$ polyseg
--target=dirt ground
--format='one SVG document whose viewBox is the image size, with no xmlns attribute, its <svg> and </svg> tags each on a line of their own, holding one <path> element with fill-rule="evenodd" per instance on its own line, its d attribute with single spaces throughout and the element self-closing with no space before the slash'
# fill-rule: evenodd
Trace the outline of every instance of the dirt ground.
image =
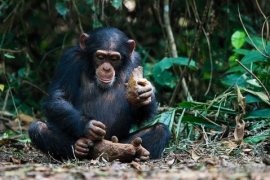
<svg viewBox="0 0 270 180">
<path fill-rule="evenodd" d="M 63 179 L 67 180 L 72 179 L 88 179 L 99 180 L 112 179 L 135 180 L 139 179 L 160 180 L 167 179 L 180 180 L 219 180 L 226 179 L 239 180 L 252 179 L 256 180 L 265 179 L 270 179 L 270 168 L 266 164 L 269 157 L 264 157 L 258 156 L 252 147 L 244 144 L 238 145 L 232 141 L 222 142 L 207 146 L 189 145 L 184 149 L 171 148 L 166 150 L 162 158 L 155 160 L 150 160 L 146 162 L 139 162 L 121 163 L 117 161 L 109 162 L 102 158 L 95 160 L 69 160 L 62 162 L 56 161 L 53 158 L 42 153 L 29 143 L 24 143 L 11 139 L 5 141 L 1 140 L 0 163 L 0 179 Z"/>
</svg>

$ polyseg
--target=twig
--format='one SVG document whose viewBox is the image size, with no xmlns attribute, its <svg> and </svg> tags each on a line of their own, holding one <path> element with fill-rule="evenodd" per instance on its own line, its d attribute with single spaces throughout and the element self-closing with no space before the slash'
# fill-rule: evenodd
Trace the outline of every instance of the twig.
<svg viewBox="0 0 270 180">
<path fill-rule="evenodd" d="M 211 71 L 210 75 L 210 79 L 207 90 L 204 95 L 207 95 L 209 92 L 211 87 L 213 75 L 213 62 L 211 50 L 211 46 L 209 38 L 204 28 L 203 27 L 203 31 L 205 35 L 207 41 L 209 54 L 210 61 Z"/>
<path fill-rule="evenodd" d="M 127 23 L 127 28 L 129 32 L 129 34 L 130 34 L 132 39 L 136 42 L 136 46 L 138 46 L 141 50 L 143 47 L 138 41 L 136 38 L 136 37 L 133 31 L 132 32 L 132 28 L 131 28 L 129 23 Z M 142 53 L 146 56 L 147 56 L 150 61 L 154 63 L 155 62 L 157 61 L 147 52 L 148 51 L 142 50 Z"/>
<path fill-rule="evenodd" d="M 12 120 L 7 118 L 1 117 L 0 118 L 2 120 L 6 121 L 10 121 Z"/>
<path fill-rule="evenodd" d="M 175 42 L 171 27 L 170 23 L 169 12 L 169 0 L 164 0 L 164 25 L 168 36 L 170 49 L 171 49 L 172 56 L 175 58 L 179 57 L 178 56 Z M 182 78 L 178 81 L 182 84 L 184 92 L 187 97 L 188 101 L 191 100 L 193 100 L 188 89 L 188 87 L 185 78 Z M 170 101 L 169 106 L 172 106 L 172 104 L 177 92 L 179 91 L 179 87 L 178 90 L 175 89 L 174 92 L 172 99 Z M 183 75 L 182 70 L 180 66 L 180 70 Z"/>
<path fill-rule="evenodd" d="M 255 0 L 257 6 L 260 12 L 263 16 L 266 22 L 266 27 L 267 31 L 266 38 L 266 46 L 267 44 L 267 40 L 269 37 L 269 24 L 267 20 L 268 19 L 265 15 L 261 9 L 259 4 L 257 0 Z"/>
<path fill-rule="evenodd" d="M 253 77 L 257 80 L 264 90 L 268 98 L 268 99 L 270 103 L 270 97 L 269 93 L 266 88 L 260 80 L 247 68 L 238 60 L 236 59 L 235 61 L 240 65 Z"/>
<path fill-rule="evenodd" d="M 9 95 L 10 89 L 11 88 L 9 88 L 6 93 L 6 94 L 3 107 L 2 109 L 3 113 L 6 109 L 6 107 Z M 2 114 L 1 115 L 2 117 Z"/>
<path fill-rule="evenodd" d="M 255 44 L 249 34 L 245 26 L 241 17 L 240 11 L 239 8 L 239 4 L 238 7 L 239 18 L 244 30 L 246 33 L 252 44 L 257 51 L 263 56 L 267 58 L 270 58 L 270 57 L 266 55 L 262 52 L 261 51 Z"/>
<path fill-rule="evenodd" d="M 185 66 L 183 71 L 181 75 L 174 91 L 170 101 L 169 106 L 172 106 L 174 100 L 176 96 L 176 95 L 180 88 L 181 82 L 185 74 L 186 74 L 187 68 L 188 67 L 195 52 L 195 47 L 196 49 L 202 30 L 202 29 L 206 19 L 206 15 L 208 11 L 212 0 L 207 0 L 207 1 L 203 14 L 202 21 L 200 21 L 200 24 L 199 29 L 196 35 L 194 43 L 192 47 L 192 50 L 190 55 L 186 66 Z"/>
<path fill-rule="evenodd" d="M 77 161 L 77 156 L 76 158 L 75 151 L 73 145 L 71 146 L 73 155 L 76 161 Z"/>
<path fill-rule="evenodd" d="M 202 118 L 215 125 L 219 127 L 221 127 L 221 126 L 209 119 L 201 114 L 199 114 Z"/>
<path fill-rule="evenodd" d="M 4 49 L 0 48 L 0 51 L 5 51 L 13 53 L 19 53 L 25 50 L 26 50 L 26 48 L 20 49 L 22 50 L 18 50 Z"/>
<path fill-rule="evenodd" d="M 12 100 L 13 105 L 17 116 L 19 115 L 18 110 L 16 106 L 16 105 L 12 91 L 10 91 L 10 93 Z M 10 90 L 10 84 L 5 73 L 3 73 L 5 79 Z M 18 124 L 21 135 L 22 134 L 22 130 L 21 123 L 22 122 L 18 121 Z"/>
<path fill-rule="evenodd" d="M 24 80 L 23 83 L 26 84 L 30 85 L 35 88 L 42 92 L 44 95 L 48 95 L 46 92 L 36 85 L 28 81 Z"/>
</svg>

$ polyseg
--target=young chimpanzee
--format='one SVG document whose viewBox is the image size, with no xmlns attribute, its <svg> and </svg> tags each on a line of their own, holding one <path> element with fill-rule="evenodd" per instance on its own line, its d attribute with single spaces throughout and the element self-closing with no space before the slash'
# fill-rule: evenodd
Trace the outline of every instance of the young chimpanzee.
<svg viewBox="0 0 270 180">
<path fill-rule="evenodd" d="M 49 95 L 47 100 L 44 104 L 44 111 L 47 118 L 46 122 L 38 121 L 34 121 L 29 128 L 29 135 L 32 141 L 38 148 L 56 158 L 74 158 L 74 156 L 82 158 L 87 158 L 91 151 L 92 146 L 103 138 L 109 140 L 114 136 L 118 138 L 120 143 L 131 143 L 135 138 L 139 137 L 143 140 L 141 144 L 143 148 L 142 152 L 136 155 L 140 160 L 147 160 L 150 152 L 150 158 L 159 158 L 165 147 L 168 143 L 170 135 L 168 128 L 162 124 L 157 124 L 149 128 L 130 134 L 129 133 L 131 126 L 135 124 L 139 125 L 143 122 L 153 119 L 156 114 L 157 107 L 153 91 L 152 85 L 150 84 L 144 87 L 137 87 L 137 96 L 132 100 L 127 100 L 125 84 L 129 79 L 132 70 L 141 64 L 141 60 L 137 52 L 134 51 L 135 47 L 135 42 L 127 38 L 125 34 L 117 29 L 108 27 L 97 29 L 88 34 L 84 33 L 80 37 L 78 45 L 64 53 L 56 70 L 54 78 L 49 91 Z"/>
</svg>

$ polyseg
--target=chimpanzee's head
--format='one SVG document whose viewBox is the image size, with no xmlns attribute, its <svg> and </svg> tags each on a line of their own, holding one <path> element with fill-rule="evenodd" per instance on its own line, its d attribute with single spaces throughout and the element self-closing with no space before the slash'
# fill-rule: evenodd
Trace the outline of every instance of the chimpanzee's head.
<svg viewBox="0 0 270 180">
<path fill-rule="evenodd" d="M 128 39 L 124 33 L 117 29 L 109 27 L 104 27 L 96 29 L 89 34 L 83 33 L 80 37 L 79 45 L 83 52 L 90 56 L 88 60 L 91 60 L 93 65 L 95 69 L 95 76 L 97 84 L 104 89 L 107 89 L 111 87 L 115 81 L 115 76 L 119 69 L 119 68 L 124 66 L 130 59 L 133 54 L 135 47 L 135 41 Z"/>
</svg>

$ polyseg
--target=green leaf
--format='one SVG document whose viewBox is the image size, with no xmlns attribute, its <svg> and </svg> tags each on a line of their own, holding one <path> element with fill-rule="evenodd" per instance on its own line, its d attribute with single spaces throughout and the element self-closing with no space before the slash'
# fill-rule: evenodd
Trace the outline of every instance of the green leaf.
<svg viewBox="0 0 270 180">
<path fill-rule="evenodd" d="M 0 89 L 3 93 L 4 88 L 4 84 L 0 84 Z"/>
<path fill-rule="evenodd" d="M 165 85 L 171 88 L 173 88 L 175 85 L 177 81 L 177 78 L 169 71 L 165 71 L 173 66 L 173 64 L 182 65 L 186 65 L 188 61 L 188 58 L 180 57 L 178 58 L 165 58 L 160 61 L 161 62 L 156 63 L 153 69 L 153 76 L 156 81 L 157 82 L 162 85 Z M 193 69 L 197 69 L 196 64 L 195 66 L 195 61 L 191 60 L 190 65 L 189 67 Z"/>
<path fill-rule="evenodd" d="M 245 43 L 245 39 L 244 39 L 246 35 L 245 36 L 245 32 L 241 31 L 237 31 L 235 32 L 234 32 L 231 38 L 231 42 L 233 47 L 237 49 L 241 48 L 244 44 Z"/>
<path fill-rule="evenodd" d="M 227 72 L 226 70 L 225 74 L 235 72 L 246 72 L 246 71 L 242 66 L 238 65 L 233 67 L 231 67 Z M 254 71 L 258 66 L 256 64 L 252 64 L 252 66 L 249 65 L 251 64 L 246 65 L 248 64 L 243 64 L 247 66 L 245 67 L 248 67 L 249 70 Z"/>
<path fill-rule="evenodd" d="M 12 58 L 16 58 L 13 56 L 8 54 L 4 54 L 4 56 L 10 59 Z"/>
<path fill-rule="evenodd" d="M 242 58 L 241 63 L 248 64 L 254 62 L 262 61 L 266 61 L 267 58 L 263 56 L 257 51 L 253 51 L 249 53 Z"/>
<path fill-rule="evenodd" d="M 210 107 L 207 103 L 192 101 L 188 101 L 190 102 L 184 101 L 186 102 L 182 102 L 178 104 L 178 106 L 186 109 L 194 110 L 198 110 L 203 111 L 207 109 L 209 107 L 209 110 L 212 111 L 217 111 L 229 113 L 234 114 L 237 112 L 233 110 L 228 108 L 216 105 L 211 105 Z"/>
<path fill-rule="evenodd" d="M 261 87 L 261 86 L 256 79 L 250 79 L 246 81 L 248 83 L 256 87 Z"/>
<path fill-rule="evenodd" d="M 264 102 L 269 105 L 270 105 L 269 99 L 268 98 L 266 94 L 262 92 L 259 92 L 253 91 L 249 89 L 245 88 L 241 88 L 241 90 L 243 90 L 251 94 L 256 96 Z"/>
<path fill-rule="evenodd" d="M 164 124 L 168 126 L 169 126 L 170 131 L 172 128 L 173 122 L 175 114 L 175 111 L 179 108 L 175 108 L 175 109 L 164 112 L 158 115 L 155 120 L 144 123 L 141 125 L 140 126 L 134 125 L 132 127 L 129 131 L 129 133 L 132 133 L 145 128 L 152 126 L 157 123 L 159 122 Z"/>
<path fill-rule="evenodd" d="M 66 13 L 70 10 L 64 6 L 64 3 L 60 2 L 59 2 L 55 4 L 55 7 L 58 13 L 62 15 L 65 20 Z"/>
<path fill-rule="evenodd" d="M 263 46 L 262 41 L 262 38 L 260 37 L 253 37 L 251 38 L 256 47 L 258 47 L 260 50 Z M 253 46 L 253 45 L 251 41 L 248 37 L 245 37 L 245 41 L 251 45 Z M 265 40 L 263 39 L 264 44 L 265 44 Z"/>
<path fill-rule="evenodd" d="M 269 118 L 270 116 L 270 109 L 263 109 L 259 110 L 255 110 L 247 114 L 243 119 L 256 119 Z"/>
<path fill-rule="evenodd" d="M 250 51 L 251 52 L 250 50 L 242 49 L 234 49 L 233 52 L 243 55 L 247 55 Z"/>
<path fill-rule="evenodd" d="M 215 125 L 200 117 L 196 117 L 192 115 L 185 115 L 182 120 L 182 122 L 186 122 L 187 124 L 187 122 L 192 124 L 201 125 L 206 126 L 204 127 L 211 128 L 220 129 L 219 127 Z"/>
<path fill-rule="evenodd" d="M 232 86 L 236 83 L 238 86 L 242 87 L 246 87 L 248 85 L 246 81 L 246 77 L 247 79 L 246 75 L 240 74 L 235 74 L 237 73 L 233 74 L 232 74 L 225 77 L 221 80 L 222 83 L 228 85 L 228 86 Z"/>
<path fill-rule="evenodd" d="M 112 0 L 111 5 L 112 3 L 112 5 L 115 9 L 119 9 L 122 3 L 122 0 Z"/>
<path fill-rule="evenodd" d="M 18 74 L 20 77 L 24 77 L 25 73 L 25 68 L 22 68 L 18 70 Z"/>
<path fill-rule="evenodd" d="M 95 11 L 96 8 L 95 7 L 94 0 L 86 0 L 86 4 L 89 4 L 92 10 Z"/>
<path fill-rule="evenodd" d="M 248 94 L 244 97 L 246 97 L 246 103 L 248 104 L 249 103 L 253 103 L 262 102 L 262 100 L 258 98 L 257 97 L 250 94 Z"/>
<path fill-rule="evenodd" d="M 262 136 L 249 137 L 244 139 L 244 142 L 249 143 L 255 143 L 253 144 L 258 143 L 259 143 L 259 142 L 264 140 L 270 137 L 266 135 L 262 135 Z"/>
</svg>

